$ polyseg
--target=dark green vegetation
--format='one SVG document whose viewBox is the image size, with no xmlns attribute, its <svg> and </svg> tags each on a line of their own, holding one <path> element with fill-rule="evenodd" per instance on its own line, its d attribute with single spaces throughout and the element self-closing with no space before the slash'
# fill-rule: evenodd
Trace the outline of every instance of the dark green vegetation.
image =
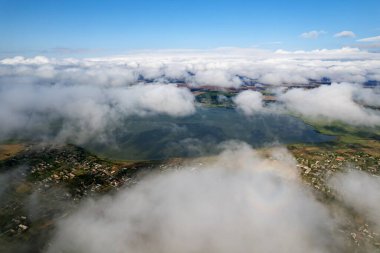
<svg viewBox="0 0 380 253">
<path fill-rule="evenodd" d="M 236 94 L 231 92 L 225 91 L 202 91 L 200 92 L 196 92 L 196 101 L 204 106 L 211 107 L 229 108 L 233 108 L 235 107 L 234 103 L 232 99 Z"/>
<path fill-rule="evenodd" d="M 338 136 L 338 141 L 342 143 L 358 143 L 365 144 L 367 140 L 373 140 L 380 141 L 380 127 L 375 127 L 353 126 L 349 125 L 339 122 L 333 122 L 329 123 L 325 122 L 315 122 L 309 121 L 309 124 L 313 126 L 317 131 L 324 134 Z"/>
</svg>

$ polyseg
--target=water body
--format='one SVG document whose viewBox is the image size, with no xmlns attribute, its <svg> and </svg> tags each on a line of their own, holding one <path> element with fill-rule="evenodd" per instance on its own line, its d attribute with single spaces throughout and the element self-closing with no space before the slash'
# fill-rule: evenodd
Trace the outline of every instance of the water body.
<svg viewBox="0 0 380 253">
<path fill-rule="evenodd" d="M 88 143 L 85 147 L 99 154 L 113 159 L 132 160 L 146 160 L 163 159 L 177 157 L 192 157 L 215 154 L 219 152 L 221 143 L 231 140 L 243 141 L 257 148 L 280 143 L 284 144 L 295 143 L 314 143 L 332 141 L 334 137 L 321 134 L 317 132 L 310 126 L 298 119 L 289 115 L 267 114 L 258 114 L 251 117 L 246 117 L 232 109 L 218 108 L 201 108 L 193 115 L 181 118 L 175 118 L 167 116 L 161 116 L 128 118 L 122 129 L 116 129 L 112 135 L 116 137 L 111 145 Z"/>
</svg>

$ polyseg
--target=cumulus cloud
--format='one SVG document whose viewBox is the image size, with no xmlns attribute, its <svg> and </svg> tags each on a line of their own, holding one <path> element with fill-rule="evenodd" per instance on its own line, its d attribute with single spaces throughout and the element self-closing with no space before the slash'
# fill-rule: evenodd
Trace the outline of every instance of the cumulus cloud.
<svg viewBox="0 0 380 253">
<path fill-rule="evenodd" d="M 1 85 L 0 94 L 0 123 L 1 133 L 0 138 L 8 138 L 15 134 L 21 135 L 31 133 L 45 135 L 55 131 L 58 140 L 72 139 L 80 143 L 95 137 L 101 139 L 106 132 L 112 130 L 126 118 L 133 115 L 144 116 L 155 114 L 164 114 L 172 116 L 183 116 L 195 113 L 194 98 L 188 89 L 178 88 L 172 85 L 163 84 L 141 85 L 126 87 L 115 87 L 103 88 L 98 86 L 82 85 L 49 85 L 25 84 Z"/>
<path fill-rule="evenodd" d="M 334 37 L 339 38 L 355 38 L 356 36 L 356 34 L 354 32 L 350 31 L 343 31 L 336 33 L 334 36 Z"/>
<path fill-rule="evenodd" d="M 221 68 L 223 69 L 217 69 L 219 68 L 214 69 L 210 68 L 212 69 L 200 70 L 196 71 L 194 76 L 191 81 L 196 84 L 203 86 L 214 85 L 222 87 L 239 87 L 242 83 L 242 82 L 237 76 L 232 73 L 229 73 L 228 69 Z"/>
<path fill-rule="evenodd" d="M 245 115 L 249 116 L 254 114 L 258 112 L 262 112 L 264 108 L 263 105 L 263 96 L 260 92 L 248 90 L 246 91 L 240 92 L 233 100 L 236 105 L 238 110 L 242 111 Z"/>
<path fill-rule="evenodd" d="M 310 89 L 298 88 L 293 88 L 289 90 L 283 88 L 276 91 L 278 99 L 281 103 L 271 107 L 265 107 L 263 103 L 263 96 L 260 92 L 248 90 L 241 92 L 233 98 L 236 108 L 243 113 L 248 116 L 258 113 L 268 112 L 277 113 L 286 113 L 287 110 L 300 114 L 305 117 L 311 119 L 329 121 L 341 121 L 345 123 L 354 125 L 375 126 L 380 125 L 380 114 L 377 110 L 380 106 L 380 92 L 378 88 L 364 88 L 360 85 L 348 83 L 334 83 L 331 85 L 325 85 Z"/>
<path fill-rule="evenodd" d="M 364 172 L 359 171 L 355 170 L 351 170 L 345 173 L 340 173 L 336 175 L 330 179 L 329 184 L 337 193 L 339 197 L 343 200 L 345 204 L 354 209 L 362 215 L 369 221 L 375 224 L 377 232 L 380 232 L 380 178 L 377 176 L 370 175 Z"/>
<path fill-rule="evenodd" d="M 76 212 L 59 224 L 57 231 L 46 252 L 134 252 L 138 253 L 159 252 L 219 252 L 277 252 L 280 248 L 280 252 L 334 252 L 341 246 L 339 238 L 334 232 L 334 223 L 325 207 L 299 182 L 292 157 L 283 149 L 273 151 L 270 159 L 263 157 L 244 144 L 232 144 L 213 161 L 204 166 L 195 165 L 145 178 L 132 188 L 122 190 L 115 196 L 89 201 Z"/>
<path fill-rule="evenodd" d="M 333 83 L 331 86 L 327 85 L 312 89 L 292 89 L 284 93 L 279 96 L 280 101 L 284 102 L 286 107 L 290 110 L 298 113 L 306 117 L 314 119 L 322 119 L 332 121 L 340 121 L 351 124 L 356 125 L 376 126 L 380 125 L 380 115 L 378 111 L 369 109 L 360 104 L 355 101 L 356 97 L 360 99 L 365 100 L 367 104 L 373 104 L 380 99 L 379 94 L 373 93 L 373 91 L 365 90 L 362 86 L 346 83 Z"/>
<path fill-rule="evenodd" d="M 318 30 L 313 30 L 311 31 L 302 33 L 300 36 L 301 38 L 308 39 L 315 39 L 319 37 L 321 35 L 326 34 L 326 32 L 322 30 L 316 31 Z"/>
</svg>

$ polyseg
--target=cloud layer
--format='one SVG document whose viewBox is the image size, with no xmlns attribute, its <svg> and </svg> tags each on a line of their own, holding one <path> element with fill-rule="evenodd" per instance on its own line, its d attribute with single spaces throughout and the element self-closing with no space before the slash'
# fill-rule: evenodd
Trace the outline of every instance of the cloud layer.
<svg viewBox="0 0 380 253">
<path fill-rule="evenodd" d="M 274 52 L 256 49 L 226 48 L 211 50 L 166 51 L 142 52 L 118 57 L 79 59 L 50 59 L 41 56 L 33 58 L 14 57 L 0 60 L 0 84 L 38 83 L 73 85 L 93 85 L 110 87 L 131 85 L 137 82 L 184 82 L 193 86 L 206 85 L 212 85 L 224 87 L 238 87 L 248 80 L 264 84 L 273 85 L 306 84 L 311 80 L 330 79 L 334 82 L 356 82 L 361 83 L 370 80 L 380 80 L 380 54 L 366 52 L 353 48 L 346 48 L 331 50 L 297 51 L 292 52 L 280 50 Z"/>
</svg>

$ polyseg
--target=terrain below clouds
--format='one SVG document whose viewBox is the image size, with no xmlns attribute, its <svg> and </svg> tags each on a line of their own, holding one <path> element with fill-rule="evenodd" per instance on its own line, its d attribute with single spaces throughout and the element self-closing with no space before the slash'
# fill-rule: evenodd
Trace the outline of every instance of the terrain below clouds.
<svg viewBox="0 0 380 253">
<path fill-rule="evenodd" d="M 199 167 L 195 165 L 156 175 L 150 175 L 133 188 L 123 190 L 113 197 L 85 203 L 77 212 L 59 224 L 58 232 L 46 252 L 130 252 L 229 252 L 267 252 L 280 250 L 284 252 L 336 252 L 342 246 L 334 227 L 335 222 L 325 207 L 317 201 L 313 196 L 300 182 L 295 167 L 296 163 L 289 153 L 283 149 L 273 150 L 271 155 L 277 160 L 270 160 L 257 153 L 246 144 L 229 144 L 224 151 L 212 162 Z"/>
</svg>

